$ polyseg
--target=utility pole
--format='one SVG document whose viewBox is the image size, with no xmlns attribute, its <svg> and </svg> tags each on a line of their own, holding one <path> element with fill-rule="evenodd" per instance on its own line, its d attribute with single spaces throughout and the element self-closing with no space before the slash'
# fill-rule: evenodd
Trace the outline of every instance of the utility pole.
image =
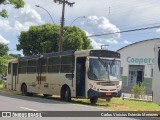
<svg viewBox="0 0 160 120">
<path fill-rule="evenodd" d="M 58 42 L 59 50 L 58 48 L 59 53 L 61 51 L 63 51 L 63 45 L 62 47 L 63 41 L 63 35 L 64 21 L 65 7 L 66 4 L 70 6 L 71 7 L 73 7 L 73 4 L 75 4 L 74 2 L 72 3 L 67 1 L 69 0 L 54 0 L 55 3 L 59 2 L 57 3 L 62 4 L 62 12 L 61 23 L 60 34 Z"/>
<path fill-rule="evenodd" d="M 101 49 L 103 49 L 103 46 L 110 46 L 108 45 L 101 45 Z"/>
</svg>

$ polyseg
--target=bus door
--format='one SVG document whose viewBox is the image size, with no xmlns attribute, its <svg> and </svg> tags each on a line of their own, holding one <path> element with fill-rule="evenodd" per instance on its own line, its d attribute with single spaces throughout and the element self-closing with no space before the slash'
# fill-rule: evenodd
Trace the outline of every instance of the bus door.
<svg viewBox="0 0 160 120">
<path fill-rule="evenodd" d="M 86 77 L 85 73 L 86 73 L 85 67 L 86 57 L 78 57 L 76 60 L 76 96 L 79 97 L 85 97 L 85 75 Z"/>
<path fill-rule="evenodd" d="M 17 78 L 17 67 L 18 69 L 17 65 L 19 64 L 15 63 L 12 63 L 12 69 L 13 73 L 12 71 L 11 82 L 11 88 L 12 90 L 16 90 Z"/>
<path fill-rule="evenodd" d="M 46 76 L 47 66 L 46 65 L 47 59 L 42 59 L 44 58 L 38 60 L 38 68 L 37 72 L 38 74 L 37 78 L 38 84 L 38 92 L 41 93 L 45 93 L 44 88 L 44 86 L 47 87 L 46 82 L 45 84 L 46 80 Z"/>
</svg>

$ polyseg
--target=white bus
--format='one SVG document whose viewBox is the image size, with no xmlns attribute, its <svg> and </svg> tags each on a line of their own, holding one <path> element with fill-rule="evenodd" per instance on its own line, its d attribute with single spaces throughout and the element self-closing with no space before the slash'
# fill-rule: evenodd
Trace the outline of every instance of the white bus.
<svg viewBox="0 0 160 120">
<path fill-rule="evenodd" d="M 98 98 L 104 98 L 109 99 L 113 96 L 120 96 L 121 92 L 122 85 L 122 81 L 120 79 L 120 54 L 117 52 L 106 50 L 90 50 L 74 51 L 70 51 L 58 52 L 49 53 L 42 55 L 35 55 L 31 56 L 21 57 L 16 60 L 12 60 L 8 62 L 7 86 L 9 89 L 14 90 L 21 91 L 23 95 L 30 95 L 33 93 L 41 93 L 45 96 L 52 95 L 59 95 L 63 101 L 71 101 L 71 97 L 82 98 L 89 98 L 91 103 L 96 103 Z"/>
<path fill-rule="evenodd" d="M 153 98 L 153 102 L 158 103 L 156 104 L 160 104 L 160 43 L 157 43 L 155 46 L 154 51 L 155 49 L 155 58 L 154 62 L 153 77 L 152 84 Z"/>
</svg>

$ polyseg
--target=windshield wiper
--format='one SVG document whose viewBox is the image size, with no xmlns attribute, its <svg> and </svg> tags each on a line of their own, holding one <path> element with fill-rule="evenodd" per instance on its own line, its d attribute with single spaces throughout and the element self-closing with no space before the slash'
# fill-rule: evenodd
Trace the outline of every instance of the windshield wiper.
<svg viewBox="0 0 160 120">
<path fill-rule="evenodd" d="M 106 67 L 106 62 L 104 62 L 99 56 L 98 59 L 103 66 Z"/>
<path fill-rule="evenodd" d="M 103 61 L 99 56 L 98 59 L 102 65 L 106 68 L 106 70 L 108 73 L 108 79 L 110 82 L 110 65 L 108 64 L 107 66 L 107 63 Z"/>
</svg>

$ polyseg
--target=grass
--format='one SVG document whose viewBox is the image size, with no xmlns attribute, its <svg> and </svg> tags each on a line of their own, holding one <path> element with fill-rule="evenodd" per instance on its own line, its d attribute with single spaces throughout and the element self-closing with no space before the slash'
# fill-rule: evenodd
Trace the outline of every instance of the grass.
<svg viewBox="0 0 160 120">
<path fill-rule="evenodd" d="M 159 105 L 152 102 L 145 102 L 141 101 L 127 100 L 128 99 L 123 100 L 120 98 L 112 98 L 110 102 L 106 102 L 105 99 L 99 99 L 96 105 L 92 105 L 90 104 L 90 100 L 88 99 L 82 99 L 72 98 L 72 103 L 77 104 L 87 105 L 96 107 L 101 108 L 108 110 L 123 111 L 160 111 L 160 107 Z M 0 84 L 0 93 L 16 94 L 19 95 L 21 94 L 16 91 L 9 90 L 3 87 L 3 84 Z M 46 98 L 41 94 L 35 94 L 34 97 L 38 97 L 46 99 L 52 99 L 57 101 L 61 100 L 57 97 L 46 97 Z"/>
<path fill-rule="evenodd" d="M 152 102 L 145 102 L 141 101 L 127 100 L 128 99 L 123 100 L 120 98 L 112 98 L 110 102 L 107 102 L 103 99 L 99 99 L 97 103 L 98 104 L 94 106 L 97 107 L 98 107 L 111 110 L 120 111 L 160 111 L 160 106 Z M 73 99 L 73 101 L 78 103 L 85 104 L 91 104 L 89 103 L 90 101 L 86 99 L 85 99 Z"/>
<path fill-rule="evenodd" d="M 0 89 L 3 89 L 3 84 L 0 84 Z"/>
</svg>

